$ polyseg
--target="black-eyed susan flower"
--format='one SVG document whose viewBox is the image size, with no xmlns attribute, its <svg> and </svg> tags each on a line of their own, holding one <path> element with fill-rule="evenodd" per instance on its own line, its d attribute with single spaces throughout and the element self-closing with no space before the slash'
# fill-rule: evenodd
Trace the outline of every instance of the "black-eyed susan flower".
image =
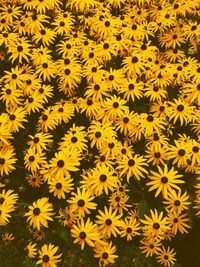
<svg viewBox="0 0 200 267">
<path fill-rule="evenodd" d="M 132 205 L 128 204 L 129 197 L 128 195 L 124 193 L 122 194 L 123 193 L 119 191 L 117 192 L 112 193 L 112 194 L 109 199 L 110 206 L 114 209 L 115 209 L 121 214 L 123 214 L 124 211 L 127 211 L 129 207 L 132 207 L 130 206 Z"/>
<path fill-rule="evenodd" d="M 18 42 L 11 44 L 10 44 L 9 48 L 8 53 L 10 53 L 10 57 L 9 57 L 12 63 L 16 61 L 17 60 L 19 64 L 23 61 L 25 60 L 27 62 L 29 61 L 30 51 L 31 51 L 30 48 L 31 48 L 30 44 L 26 38 L 22 37 Z"/>
<path fill-rule="evenodd" d="M 152 171 L 151 169 L 151 174 L 153 174 L 148 176 L 148 178 L 153 181 L 151 181 L 147 183 L 147 186 L 150 186 L 149 191 L 151 191 L 156 190 L 155 197 L 157 197 L 161 192 L 164 197 L 167 197 L 168 193 L 171 192 L 171 189 L 175 189 L 180 190 L 179 184 L 182 184 L 186 182 L 179 178 L 184 177 L 176 171 L 173 166 L 171 169 L 168 169 L 168 167 L 165 163 L 163 170 L 160 166 L 157 166 L 158 170 L 158 172 Z"/>
<path fill-rule="evenodd" d="M 94 247 L 96 242 L 98 243 L 100 242 L 101 244 L 101 236 L 98 229 L 98 226 L 92 222 L 91 223 L 89 217 L 85 223 L 83 219 L 77 222 L 77 226 L 75 223 L 72 227 L 71 232 L 72 237 L 74 237 L 75 238 L 74 243 L 79 243 L 77 244 L 81 245 L 81 249 L 83 250 L 86 244 L 90 246 L 90 247 Z"/>
<path fill-rule="evenodd" d="M 78 220 L 78 216 L 77 213 L 72 212 L 70 208 L 67 205 L 64 209 L 60 209 L 59 212 L 59 216 L 55 216 L 59 219 L 59 223 L 62 225 L 66 226 L 70 228 L 72 228 L 73 225 L 76 224 L 77 220 Z"/>
<path fill-rule="evenodd" d="M 6 246 L 9 245 L 14 238 L 13 234 L 11 233 L 6 233 L 2 235 L 2 239 L 4 243 Z"/>
<path fill-rule="evenodd" d="M 46 159 L 45 155 L 41 150 L 39 151 L 36 150 L 34 146 L 33 148 L 29 148 L 25 154 L 24 159 L 25 168 L 33 173 L 33 172 L 37 172 L 35 171 L 39 170 L 40 166 L 46 163 Z"/>
<path fill-rule="evenodd" d="M 27 122 L 27 119 L 25 118 L 27 114 L 27 112 L 24 108 L 20 107 L 18 107 L 18 108 L 10 110 L 6 115 L 5 120 L 6 123 L 8 128 L 9 128 L 11 132 L 19 132 L 20 127 L 21 128 L 25 128 L 26 127 L 22 124 L 25 122 Z"/>
<path fill-rule="evenodd" d="M 182 125 L 185 123 L 190 122 L 193 120 L 194 108 L 194 107 L 189 105 L 189 103 L 183 100 L 177 99 L 179 100 L 175 99 L 174 98 L 174 102 L 169 102 L 168 115 L 171 121 L 172 119 L 173 123 L 180 122 L 180 125 Z"/>
<path fill-rule="evenodd" d="M 150 210 L 150 217 L 145 214 L 145 216 L 144 214 L 145 219 L 140 219 L 141 223 L 143 224 L 142 228 L 143 232 L 146 237 L 154 239 L 158 238 L 162 238 L 162 236 L 165 231 L 170 229 L 168 225 L 168 221 L 167 217 L 162 216 L 164 215 L 163 212 L 158 213 L 158 212 L 155 208 L 154 212 L 153 210 Z"/>
<path fill-rule="evenodd" d="M 99 211 L 99 215 L 96 216 L 96 222 L 99 226 L 99 230 L 103 237 L 111 237 L 111 235 L 115 236 L 115 237 L 120 234 L 120 232 L 119 227 L 123 224 L 121 220 L 122 214 L 118 214 L 117 216 L 117 210 L 112 210 L 111 206 L 110 208 L 104 207 L 104 212 L 100 210 Z"/>
<path fill-rule="evenodd" d="M 29 242 L 29 243 L 26 247 L 26 252 L 28 257 L 31 258 L 36 258 L 37 252 L 36 244 L 37 245 L 36 243 Z"/>
<path fill-rule="evenodd" d="M 53 141 L 52 138 L 54 137 L 51 135 L 52 134 L 39 132 L 34 135 L 29 135 L 30 141 L 27 142 L 27 144 L 31 147 L 29 148 L 34 148 L 38 151 L 39 150 L 47 150 L 51 145 Z"/>
<path fill-rule="evenodd" d="M 188 196 L 187 192 L 182 193 L 180 189 L 179 191 L 172 190 L 168 195 L 163 203 L 166 205 L 166 209 L 169 210 L 177 212 L 181 212 L 186 209 L 188 209 L 191 202 L 187 201 L 189 200 L 189 194 Z"/>
<path fill-rule="evenodd" d="M 155 239 L 144 238 L 144 239 L 140 241 L 140 245 L 141 244 L 139 248 L 140 248 L 142 253 L 144 253 L 146 257 L 152 257 L 154 255 L 158 255 L 158 254 L 160 250 L 161 245 L 161 241 L 160 239 L 154 240 Z"/>
<path fill-rule="evenodd" d="M 118 165 L 117 168 L 120 172 L 121 177 L 122 176 L 125 175 L 128 182 L 130 181 L 130 177 L 134 176 L 137 180 L 140 180 L 140 178 L 144 177 L 145 174 L 148 174 L 148 172 L 145 167 L 148 166 L 144 157 L 137 154 L 130 156 L 125 155 L 122 159 L 118 161 Z"/>
<path fill-rule="evenodd" d="M 49 193 L 53 193 L 53 195 L 59 199 L 65 199 L 66 197 L 66 195 L 64 194 L 70 193 L 73 189 L 73 180 L 70 176 L 69 173 L 68 175 L 63 177 L 61 176 L 56 179 L 49 179 L 48 183 L 49 185 Z"/>
<path fill-rule="evenodd" d="M 39 260 L 37 261 L 37 265 L 39 264 L 43 267 L 55 267 L 59 266 L 56 264 L 58 263 L 62 260 L 61 259 L 62 254 L 56 254 L 58 251 L 59 247 L 54 245 L 50 243 L 51 244 L 44 244 L 38 252 L 39 254 Z"/>
<path fill-rule="evenodd" d="M 132 240 L 134 236 L 139 235 L 140 235 L 140 231 L 139 233 L 140 228 L 140 224 L 137 220 L 132 217 L 128 220 L 126 217 L 125 220 L 120 228 L 121 232 L 121 237 L 126 237 L 127 241 L 128 241 Z"/>
<path fill-rule="evenodd" d="M 170 267 L 172 263 L 173 264 L 176 260 L 175 255 L 176 255 L 176 251 L 175 253 L 173 248 L 172 250 L 170 247 L 167 247 L 167 249 L 163 246 L 162 245 L 162 249 L 161 249 L 156 257 L 157 261 L 162 264 L 166 267 Z"/>
<path fill-rule="evenodd" d="M 94 196 L 91 196 L 89 191 L 86 191 L 83 187 L 82 192 L 78 187 L 77 192 L 78 193 L 72 193 L 73 196 L 68 200 L 68 202 L 70 205 L 69 209 L 70 207 L 71 212 L 77 213 L 79 217 L 85 217 L 86 214 L 90 214 L 92 212 L 89 210 L 93 210 L 96 209 L 97 204 L 94 201 Z"/>
<path fill-rule="evenodd" d="M 93 169 L 92 170 L 90 174 L 89 173 L 87 178 L 86 176 L 85 179 L 81 182 L 86 189 L 88 189 L 94 194 L 98 196 L 103 194 L 105 192 L 108 196 L 109 190 L 112 191 L 116 188 L 118 180 L 118 178 L 115 174 L 114 176 L 114 170 L 106 166 L 100 166 Z"/>
<path fill-rule="evenodd" d="M 96 244 L 94 248 L 94 253 L 95 251 L 94 257 L 98 259 L 99 259 L 99 263 L 104 265 L 102 266 L 105 266 L 114 263 L 116 258 L 118 258 L 118 255 L 114 254 L 116 251 L 116 246 L 112 245 L 112 242 L 108 242 L 110 243 L 106 243 L 103 245 Z"/>
<path fill-rule="evenodd" d="M 43 178 L 43 176 L 36 172 L 37 173 L 33 173 L 27 177 L 28 184 L 32 187 L 39 187 L 44 183 Z"/>
<path fill-rule="evenodd" d="M 142 82 L 137 81 L 137 79 L 135 78 L 131 79 L 124 79 L 123 78 L 122 83 L 118 90 L 123 96 L 124 99 L 128 101 L 131 100 L 134 102 L 137 99 L 139 99 L 143 97 L 143 93 L 144 85 Z"/>
<path fill-rule="evenodd" d="M 10 149 L 8 148 L 3 149 L 3 147 L 0 151 L 0 176 L 3 177 L 5 175 L 7 175 L 16 169 L 15 164 L 17 160 L 15 156 L 15 153 L 12 147 Z"/>
<path fill-rule="evenodd" d="M 52 221 L 53 209 L 52 205 L 53 204 L 49 203 L 49 199 L 45 197 L 41 198 L 36 201 L 35 200 L 31 206 L 29 206 L 29 211 L 25 213 L 25 215 L 23 216 L 27 217 L 27 221 L 35 230 L 35 228 L 39 230 L 40 230 L 41 227 L 48 227 L 48 221 Z"/>
<path fill-rule="evenodd" d="M 76 171 L 79 169 L 77 168 L 80 164 L 80 151 L 74 148 L 74 149 L 69 148 L 65 148 L 65 149 L 56 153 L 55 152 L 55 157 L 52 158 L 49 163 L 46 167 L 48 168 L 41 170 L 41 173 L 44 174 L 47 179 L 52 177 L 57 178 L 67 176 L 69 173 L 69 171 Z"/>
<path fill-rule="evenodd" d="M 183 212 L 182 213 L 177 211 L 168 211 L 169 221 L 169 225 L 171 229 L 172 233 L 172 234 L 176 235 L 179 230 L 182 234 L 184 233 L 188 233 L 188 230 L 192 227 L 186 223 L 190 222 L 189 221 L 188 214 Z"/>
<path fill-rule="evenodd" d="M 88 136 L 91 141 L 91 147 L 97 146 L 96 147 L 99 149 L 101 149 L 105 143 L 112 141 L 113 137 L 116 137 L 116 133 L 114 130 L 114 128 L 110 122 L 101 123 L 101 122 L 93 120 L 88 129 Z"/>
</svg>

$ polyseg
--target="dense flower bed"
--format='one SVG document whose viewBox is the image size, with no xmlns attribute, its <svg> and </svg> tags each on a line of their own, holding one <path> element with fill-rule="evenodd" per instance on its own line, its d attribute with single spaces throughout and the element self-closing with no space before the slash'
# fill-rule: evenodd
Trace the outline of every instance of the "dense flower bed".
<svg viewBox="0 0 200 267">
<path fill-rule="evenodd" d="M 176 263 L 176 252 L 171 244 L 177 237 L 190 231 L 194 217 L 200 216 L 200 143 L 199 139 L 200 127 L 200 65 L 198 61 L 200 36 L 199 15 L 199 1 L 195 0 L 160 1 L 122 0 L 97 1 L 93 0 L 67 1 L 55 0 L 0 0 L 0 179 L 0 220 L 2 239 L 1 250 L 5 251 L 18 243 L 24 249 L 15 256 L 20 257 L 20 264 L 26 262 L 47 267 L 68 266 L 65 260 L 65 238 L 82 250 L 93 254 L 96 265 L 105 266 L 119 261 L 119 247 L 123 250 L 123 244 L 129 242 L 138 247 L 143 255 L 154 262 L 169 267 Z"/>
</svg>

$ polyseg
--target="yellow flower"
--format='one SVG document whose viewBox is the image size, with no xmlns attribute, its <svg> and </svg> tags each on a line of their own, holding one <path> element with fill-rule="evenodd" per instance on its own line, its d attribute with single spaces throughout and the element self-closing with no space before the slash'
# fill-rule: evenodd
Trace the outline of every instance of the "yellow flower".
<svg viewBox="0 0 200 267">
<path fill-rule="evenodd" d="M 150 256 L 151 258 L 154 254 L 158 255 L 160 250 L 161 242 L 161 240 L 160 239 L 156 240 L 147 238 L 144 238 L 144 239 L 140 241 L 141 245 L 139 248 L 140 248 L 142 253 L 145 253 L 145 256 L 148 257 Z"/>
<path fill-rule="evenodd" d="M 116 251 L 116 246 L 112 245 L 112 242 L 108 242 L 110 243 L 106 243 L 103 245 L 96 244 L 94 248 L 94 253 L 95 251 L 94 257 L 99 259 L 99 264 L 102 264 L 104 266 L 114 263 L 115 263 L 115 259 L 118 258 L 118 255 L 114 254 Z"/>
<path fill-rule="evenodd" d="M 147 183 L 147 186 L 150 186 L 149 191 L 156 190 L 155 197 L 156 197 L 161 193 L 166 198 L 173 188 L 179 190 L 180 190 L 178 184 L 182 184 L 186 182 L 180 179 L 183 175 L 179 174 L 178 173 L 178 172 L 174 170 L 174 167 L 173 167 L 169 170 L 168 171 L 168 167 L 165 163 L 163 171 L 160 166 L 157 166 L 158 170 L 158 173 L 153 171 L 151 171 L 151 175 L 148 176 L 149 179 L 153 181 Z"/>
<path fill-rule="evenodd" d="M 41 151 L 37 151 L 34 146 L 34 148 L 29 148 L 26 153 L 24 157 L 24 160 L 25 168 L 33 173 L 40 169 L 41 165 L 42 165 L 46 163 L 46 159 L 45 154 Z"/>
<path fill-rule="evenodd" d="M 56 254 L 59 248 L 58 247 L 53 245 L 51 243 L 49 244 L 44 244 L 39 251 L 39 259 L 36 264 L 39 265 L 41 265 L 43 267 L 55 267 L 59 266 L 56 264 L 61 261 L 60 257 L 61 259 L 62 254 Z"/>
<path fill-rule="evenodd" d="M 5 175 L 7 175 L 16 169 L 17 168 L 13 165 L 16 163 L 17 159 L 15 157 L 15 153 L 12 147 L 10 149 L 8 148 L 3 149 L 3 146 L 1 150 L 0 148 L 0 176 L 3 177 Z"/>
<path fill-rule="evenodd" d="M 94 194 L 98 196 L 102 195 L 105 192 L 108 196 L 109 190 L 112 191 L 116 188 L 117 184 L 119 178 L 114 174 L 114 170 L 113 170 L 108 167 L 104 166 L 100 166 L 93 169 L 92 169 L 91 173 L 88 173 L 88 177 L 84 177 L 86 178 L 81 182 L 83 185 L 83 187 L 89 190 Z"/>
<path fill-rule="evenodd" d="M 31 242 L 26 246 L 26 251 L 29 258 L 36 258 L 37 252 L 36 245 L 38 245 Z"/>
<path fill-rule="evenodd" d="M 161 249 L 156 257 L 157 261 L 162 264 L 166 267 L 170 267 L 172 263 L 173 264 L 176 260 L 175 258 L 176 252 L 175 254 L 174 249 L 172 249 L 169 247 L 168 246 L 166 250 L 164 246 L 162 246 L 162 249 Z"/>
<path fill-rule="evenodd" d="M 24 37 L 23 37 L 17 42 L 9 45 L 9 47 L 8 52 L 11 53 L 10 58 L 12 63 L 13 63 L 17 60 L 20 65 L 24 59 L 27 63 L 29 60 L 30 54 L 30 50 L 31 46 L 27 39 Z"/>
<path fill-rule="evenodd" d="M 149 166 L 148 165 L 143 157 L 144 156 L 138 156 L 140 155 L 136 154 L 133 156 L 126 156 L 128 155 L 123 156 L 123 158 L 117 162 L 118 164 L 117 171 L 119 168 L 120 173 L 120 177 L 121 176 L 125 175 L 128 182 L 129 182 L 131 177 L 133 177 L 137 179 L 138 180 L 140 180 L 141 177 L 144 177 L 144 174 L 148 174 L 148 172 L 145 168 L 145 166 Z"/>
<path fill-rule="evenodd" d="M 100 233 L 99 233 L 97 225 L 92 223 L 89 218 L 88 218 L 86 222 L 82 219 L 81 220 L 77 222 L 77 226 L 75 223 L 72 227 L 71 232 L 72 237 L 74 237 L 75 238 L 74 243 L 79 243 L 77 244 L 81 245 L 81 250 L 83 250 L 86 244 L 92 247 L 94 247 L 96 242 L 98 243 L 102 243 Z"/>
<path fill-rule="evenodd" d="M 82 192 L 78 187 L 77 190 L 77 195 L 76 193 L 72 193 L 74 196 L 69 199 L 68 202 L 70 205 L 69 209 L 70 207 L 71 212 L 73 212 L 77 213 L 79 217 L 85 217 L 86 214 L 90 214 L 92 212 L 89 210 L 93 210 L 96 209 L 97 204 L 91 201 L 94 200 L 94 196 L 91 196 L 89 191 L 86 191 L 83 187 Z"/>
<path fill-rule="evenodd" d="M 66 198 L 65 194 L 71 192 L 73 189 L 73 178 L 72 180 L 69 174 L 65 177 L 60 177 L 56 179 L 52 179 L 48 181 L 49 187 L 49 193 L 53 193 L 53 195 L 59 199 L 64 199 Z"/>
<path fill-rule="evenodd" d="M 32 206 L 29 206 L 29 211 L 25 213 L 24 217 L 28 217 L 27 220 L 27 221 L 32 227 L 38 229 L 39 231 L 41 227 L 48 227 L 48 221 L 53 221 L 52 217 L 53 213 L 52 210 L 53 212 L 52 204 L 48 202 L 49 199 L 45 197 L 43 198 L 41 198 L 36 201 L 33 202 Z"/>
<path fill-rule="evenodd" d="M 190 221 L 189 217 L 188 219 L 188 214 L 183 212 L 182 213 L 177 211 L 168 211 L 169 221 L 169 225 L 171 229 L 172 233 L 172 234 L 176 235 L 179 230 L 181 234 L 188 233 L 188 231 L 191 227 L 186 223 Z"/>
<path fill-rule="evenodd" d="M 137 219 L 132 217 L 128 220 L 126 217 L 125 220 L 120 228 L 121 232 L 121 237 L 126 237 L 127 241 L 131 241 L 134 236 L 139 235 L 140 235 L 140 231 L 139 233 L 140 227 L 140 223 L 136 220 Z"/>
<path fill-rule="evenodd" d="M 168 195 L 163 203 L 167 205 L 166 209 L 169 210 L 177 212 L 182 212 L 184 210 L 189 208 L 188 206 L 192 203 L 188 201 L 189 197 L 189 196 L 185 191 L 182 195 L 182 193 L 179 189 L 179 191 L 172 190 Z"/>
<path fill-rule="evenodd" d="M 155 209 L 154 213 L 153 210 L 150 210 L 150 213 L 151 217 L 147 216 L 146 214 L 144 215 L 145 219 L 140 219 L 140 220 L 144 226 L 142 226 L 142 229 L 145 236 L 153 239 L 162 238 L 163 235 L 165 231 L 170 229 L 168 225 L 168 218 L 163 216 L 163 212 L 157 213 L 159 212 Z"/>
<path fill-rule="evenodd" d="M 120 234 L 119 226 L 120 228 L 123 224 L 123 222 L 121 220 L 122 214 L 117 215 L 117 210 L 112 210 L 112 208 L 110 206 L 109 209 L 106 207 L 104 207 L 104 212 L 100 210 L 99 211 L 99 215 L 96 216 L 96 221 L 99 226 L 99 230 L 103 237 L 108 238 L 106 237 L 110 238 L 112 234 L 115 237 Z"/>
</svg>

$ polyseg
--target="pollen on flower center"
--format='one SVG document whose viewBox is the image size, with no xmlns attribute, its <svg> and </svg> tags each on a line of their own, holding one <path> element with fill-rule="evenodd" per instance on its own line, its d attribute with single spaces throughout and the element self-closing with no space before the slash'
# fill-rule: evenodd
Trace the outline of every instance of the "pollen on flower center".
<svg viewBox="0 0 200 267">
<path fill-rule="evenodd" d="M 123 118 L 123 122 L 126 123 L 130 122 L 129 121 L 129 119 L 130 118 L 127 117 Z"/>
<path fill-rule="evenodd" d="M 135 84 L 129 84 L 128 88 L 130 89 L 128 90 L 133 90 L 135 86 L 133 85 Z"/>
<path fill-rule="evenodd" d="M 173 222 L 174 220 L 174 223 L 176 223 L 178 222 L 178 218 L 174 218 Z"/>
<path fill-rule="evenodd" d="M 12 91 L 10 90 L 12 89 L 6 89 L 6 94 L 9 95 L 10 95 Z"/>
<path fill-rule="evenodd" d="M 78 141 L 77 137 L 73 136 L 71 139 L 72 144 L 73 143 L 76 143 Z"/>
<path fill-rule="evenodd" d="M 120 197 L 118 195 L 116 198 L 115 196 L 115 201 L 118 202 L 120 201 Z"/>
<path fill-rule="evenodd" d="M 18 46 L 17 48 L 18 52 L 22 52 L 23 51 L 23 47 L 22 46 Z"/>
<path fill-rule="evenodd" d="M 42 114 L 42 120 L 45 121 L 49 118 L 48 117 L 45 113 L 43 116 Z"/>
<path fill-rule="evenodd" d="M 155 158 L 160 158 L 161 156 L 160 152 L 157 152 L 154 154 Z"/>
<path fill-rule="evenodd" d="M 112 148 L 110 149 L 114 148 L 114 143 L 113 142 L 108 144 L 109 148 Z"/>
<path fill-rule="evenodd" d="M 132 63 L 137 63 L 138 61 L 138 59 L 135 55 L 132 59 Z"/>
</svg>

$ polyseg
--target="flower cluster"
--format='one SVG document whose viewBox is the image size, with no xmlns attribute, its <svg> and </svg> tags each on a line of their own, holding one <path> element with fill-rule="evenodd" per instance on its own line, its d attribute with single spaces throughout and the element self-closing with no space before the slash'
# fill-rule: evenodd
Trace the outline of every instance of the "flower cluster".
<svg viewBox="0 0 200 267">
<path fill-rule="evenodd" d="M 158 263 L 168 267 L 176 261 L 176 253 L 170 244 L 171 239 L 180 234 L 188 233 L 191 227 L 190 216 L 200 216 L 200 137 L 200 65 L 198 61 L 200 30 L 198 22 L 199 4 L 198 0 L 178 1 L 110 0 L 105 1 L 89 0 L 70 1 L 50 0 L 0 0 L 0 183 L 0 224 L 5 229 L 17 215 L 27 225 L 29 240 L 26 247 L 26 256 L 42 267 L 59 266 L 63 256 L 61 252 L 62 248 L 47 236 L 52 224 L 62 226 L 63 231 L 69 231 L 74 241 L 83 251 L 87 245 L 102 266 L 114 263 L 118 257 L 117 252 L 116 237 L 121 238 L 123 242 L 130 242 L 135 239 L 141 251 L 147 257 L 154 256 Z M 15 236 L 5 230 L 1 239 L 7 245 L 11 243 Z M 142 212 L 140 205 L 144 200 L 148 207 Z"/>
</svg>

